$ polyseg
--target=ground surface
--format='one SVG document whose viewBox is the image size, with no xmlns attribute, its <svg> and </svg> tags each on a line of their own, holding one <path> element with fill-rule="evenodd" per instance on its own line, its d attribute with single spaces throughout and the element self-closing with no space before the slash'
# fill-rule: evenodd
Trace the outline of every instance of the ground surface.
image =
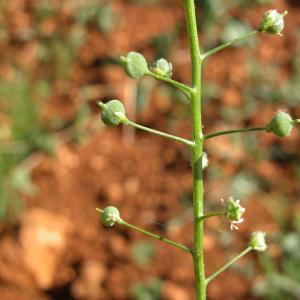
<svg viewBox="0 0 300 300">
<path fill-rule="evenodd" d="M 133 282 L 147 282 L 154 277 L 164 281 L 160 298 L 168 300 L 184 300 L 193 299 L 194 289 L 192 262 L 189 256 L 158 241 L 153 241 L 154 253 L 150 263 L 138 264 L 132 253 L 134 245 L 145 237 L 121 227 L 103 228 L 94 208 L 110 205 L 117 206 L 125 220 L 191 246 L 192 242 L 192 226 L 189 207 L 192 190 L 192 183 L 189 154 L 184 146 L 142 133 L 113 128 L 106 129 L 97 123 L 96 130 L 91 124 L 82 144 L 77 144 L 63 140 L 52 157 L 42 155 L 31 174 L 38 191 L 34 196 L 23 196 L 27 207 L 17 220 L 12 223 L 1 226 L 0 247 L 0 290 L 1 300 L 53 299 L 57 300 L 74 299 L 124 300 L 133 298 L 131 290 Z M 150 55 L 154 54 L 148 39 L 164 32 L 168 32 L 178 22 L 182 22 L 183 16 L 179 1 L 170 5 L 165 0 L 162 6 L 145 6 L 132 5 L 129 1 L 114 1 L 113 8 L 122 18 L 122 23 L 107 36 L 94 29 L 90 29 L 68 76 L 66 91 L 57 84 L 56 92 L 51 96 L 44 113 L 46 119 L 58 114 L 66 120 L 71 119 L 80 105 L 79 89 L 87 84 L 94 92 L 87 102 L 95 113 L 90 117 L 95 123 L 97 109 L 93 103 L 101 97 L 108 99 L 112 97 L 128 100 L 135 87 L 131 80 L 127 79 L 120 68 L 113 65 L 102 65 L 101 60 L 111 55 L 118 55 L 134 49 Z M 206 199 L 212 203 L 206 206 L 222 208 L 220 199 L 229 194 L 230 178 L 247 168 L 271 184 L 272 188 L 247 194 L 245 222 L 236 234 L 227 236 L 229 226 L 226 221 L 213 218 L 207 222 L 205 244 L 207 272 L 210 273 L 225 262 L 232 254 L 242 250 L 251 231 L 261 229 L 271 234 L 278 232 L 279 227 L 262 198 L 271 198 L 279 192 L 297 196 L 297 180 L 290 165 L 279 160 L 264 159 L 257 161 L 244 150 L 242 143 L 225 138 L 219 138 L 207 144 L 210 162 L 218 174 L 214 177 L 207 172 Z M 250 116 L 245 123 L 231 119 L 231 124 L 225 123 L 220 106 L 225 105 L 233 109 L 245 106 L 241 92 L 248 77 L 246 70 L 247 53 L 239 47 L 215 57 L 206 65 L 205 78 L 215 82 L 223 89 L 219 98 L 205 105 L 204 111 L 205 131 L 209 132 L 224 126 L 258 126 L 267 122 L 279 106 L 261 101 L 257 106 L 257 113 Z M 254 283 L 260 281 L 256 254 L 250 254 L 239 263 L 238 267 L 220 276 L 208 289 L 208 299 L 217 300 L 257 299 L 250 293 Z M 138 116 L 138 122 L 188 138 L 191 126 L 179 103 L 173 106 L 171 101 L 161 93 L 153 92 L 150 106 Z M 259 42 L 255 55 L 266 65 L 273 60 L 282 65 L 278 77 L 279 82 L 289 75 L 288 65 L 290 54 L 296 46 L 295 37 L 287 31 L 283 38 L 267 37 Z M 11 1 L 7 8 L 12 17 L 8 25 L 11 35 L 33 22 L 30 8 L 33 1 Z M 264 133 L 258 136 L 257 148 L 267 149 L 275 145 L 283 145 L 288 153 L 296 155 L 300 145 L 300 131 L 295 131 L 293 136 L 284 141 Z M 35 55 L 30 56 L 30 49 L 34 48 L 34 41 L 18 43 L 12 39 L 2 47 L 3 57 L 19 60 L 26 54 L 28 66 L 35 64 Z M 188 80 L 188 54 L 183 31 L 173 55 L 174 61 L 174 76 L 181 80 Z M 276 8 L 290 10 L 287 27 L 300 26 L 300 8 L 291 1 L 276 1 Z M 57 19 L 51 20 L 42 28 L 52 30 L 53 26 L 67 26 L 73 9 L 66 4 Z M 242 18 L 248 18 L 252 24 L 257 24 L 260 15 L 266 10 L 265 6 L 233 13 Z M 280 257 L 282 251 L 273 243 L 268 251 L 275 260 Z M 166 223 L 178 216 L 181 222 Z M 297 209 L 296 204 L 292 204 L 287 213 Z M 299 115 L 300 109 L 296 107 L 292 111 Z M 178 110 L 183 120 L 175 116 Z"/>
</svg>

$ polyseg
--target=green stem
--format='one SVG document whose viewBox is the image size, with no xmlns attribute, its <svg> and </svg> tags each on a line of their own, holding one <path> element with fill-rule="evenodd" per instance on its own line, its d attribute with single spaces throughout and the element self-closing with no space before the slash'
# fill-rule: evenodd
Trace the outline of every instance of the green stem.
<svg viewBox="0 0 300 300">
<path fill-rule="evenodd" d="M 207 214 L 206 214 L 200 217 L 201 222 L 202 221 L 208 218 L 216 216 L 224 216 L 224 212 L 212 212 Z"/>
<path fill-rule="evenodd" d="M 145 230 L 141 228 L 126 222 L 127 221 L 122 220 L 118 222 L 118 224 L 123 225 L 134 230 L 144 234 L 145 235 L 153 238 L 158 239 L 170 245 L 185 251 L 186 252 L 191 253 L 192 250 L 189 248 L 179 243 L 173 241 L 169 239 L 165 238 L 161 236 Z"/>
<path fill-rule="evenodd" d="M 158 80 L 166 82 L 172 85 L 180 90 L 189 98 L 190 98 L 192 93 L 193 93 L 193 89 L 190 87 L 184 84 L 174 80 L 168 77 L 157 74 L 151 71 L 148 71 L 146 75 L 150 76 Z"/>
<path fill-rule="evenodd" d="M 197 300 L 206 300 L 206 288 L 204 264 L 203 237 L 203 222 L 200 220 L 203 215 L 203 181 L 202 160 L 203 150 L 202 129 L 201 106 L 201 70 L 202 60 L 198 58 L 201 57 L 198 35 L 197 23 L 194 0 L 184 0 L 184 2 L 186 17 L 192 67 L 192 86 L 194 91 L 191 96 L 192 106 L 193 139 L 195 144 L 192 150 L 193 185 L 193 196 L 194 218 L 194 237 L 193 258 L 196 281 L 196 292 Z"/>
<path fill-rule="evenodd" d="M 217 46 L 217 47 L 207 51 L 201 56 L 202 60 L 214 54 L 215 54 L 220 51 L 234 44 L 245 40 L 257 34 L 258 32 L 259 31 L 255 30 L 243 36 L 237 38 L 233 40 L 220 45 L 221 46 Z"/>
<path fill-rule="evenodd" d="M 229 267 L 243 256 L 250 252 L 252 249 L 251 247 L 247 247 L 246 249 L 234 258 L 231 260 L 218 270 L 209 276 L 206 280 L 206 284 L 208 284 L 211 280 L 215 279 L 215 278 Z"/>
<path fill-rule="evenodd" d="M 192 251 L 191 249 L 179 243 L 175 242 L 171 240 L 143 229 L 139 227 L 129 223 L 121 219 L 116 222 L 120 225 L 123 225 L 134 230 L 144 234 L 145 235 L 146 235 L 153 238 L 158 239 L 170 245 L 183 250 L 186 252 L 191 253 Z M 96 211 L 100 212 L 102 214 L 104 211 L 102 209 L 96 208 Z"/>
<path fill-rule="evenodd" d="M 129 120 L 128 119 L 125 123 L 125 125 L 129 125 L 134 127 L 148 132 L 154 134 L 170 139 L 180 142 L 187 145 L 191 147 L 195 145 L 194 144 L 192 141 L 182 138 L 169 134 L 152 129 L 138 124 Z"/>
<path fill-rule="evenodd" d="M 300 124 L 300 119 L 295 119 L 293 123 L 296 125 Z"/>
<path fill-rule="evenodd" d="M 247 132 L 256 131 L 265 131 L 266 129 L 266 127 L 258 127 L 256 128 L 251 128 L 237 129 L 221 131 L 209 134 L 203 136 L 204 141 L 209 139 L 212 138 L 219 136 L 224 135 L 235 133 Z"/>
</svg>

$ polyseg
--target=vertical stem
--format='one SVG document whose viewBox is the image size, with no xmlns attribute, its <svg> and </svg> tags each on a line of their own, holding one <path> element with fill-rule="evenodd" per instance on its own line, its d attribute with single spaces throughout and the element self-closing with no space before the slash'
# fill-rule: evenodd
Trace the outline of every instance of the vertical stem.
<svg viewBox="0 0 300 300">
<path fill-rule="evenodd" d="M 192 111 L 193 133 L 194 146 L 192 152 L 193 180 L 193 194 L 194 216 L 194 237 L 193 258 L 196 281 L 197 300 L 206 300 L 206 287 L 203 251 L 203 222 L 201 218 L 203 215 L 203 184 L 202 161 L 203 150 L 202 129 L 201 106 L 201 57 L 198 36 L 197 24 L 194 0 L 184 0 L 185 11 L 187 20 L 187 25 L 190 48 L 190 52 L 192 67 L 192 79 L 193 91 L 191 99 L 192 101 Z"/>
</svg>

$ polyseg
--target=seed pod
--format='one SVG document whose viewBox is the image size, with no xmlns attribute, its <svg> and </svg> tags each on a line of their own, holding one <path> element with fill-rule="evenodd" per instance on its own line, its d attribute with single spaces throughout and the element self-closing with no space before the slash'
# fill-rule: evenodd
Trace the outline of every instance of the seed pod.
<svg viewBox="0 0 300 300">
<path fill-rule="evenodd" d="M 165 59 L 163 58 L 161 58 L 154 62 L 152 68 L 151 66 L 151 71 L 154 73 L 158 74 L 158 75 L 170 78 L 172 75 L 172 64 Z"/>
<path fill-rule="evenodd" d="M 280 35 L 284 28 L 284 17 L 289 13 L 286 11 L 281 14 L 276 11 L 278 10 L 268 10 L 264 15 L 258 29 L 259 32 L 263 32 L 269 34 L 278 34 Z"/>
<path fill-rule="evenodd" d="M 102 221 L 104 225 L 110 227 L 117 223 L 121 220 L 119 211 L 116 207 L 110 206 L 109 206 L 105 208 L 102 213 Z"/>
<path fill-rule="evenodd" d="M 251 234 L 250 240 L 248 244 L 248 246 L 252 248 L 253 250 L 258 251 L 264 251 L 267 249 L 267 245 L 265 239 L 266 233 L 260 231 L 256 231 Z"/>
<path fill-rule="evenodd" d="M 145 75 L 149 71 L 147 62 L 143 55 L 139 53 L 135 52 L 129 52 L 126 57 L 121 57 L 121 61 L 124 63 L 125 71 L 127 75 L 135 79 L 137 79 Z"/>
<path fill-rule="evenodd" d="M 118 100 L 112 100 L 106 103 L 98 102 L 98 104 L 102 109 L 101 114 L 101 118 L 104 123 L 109 126 L 115 126 L 126 122 L 127 119 L 125 113 L 125 109 L 122 103 Z"/>
<path fill-rule="evenodd" d="M 274 116 L 271 121 L 266 127 L 266 132 L 271 132 L 277 136 L 281 137 L 285 137 L 290 135 L 292 131 L 294 122 L 292 118 L 286 113 L 282 111 L 278 111 Z"/>
</svg>

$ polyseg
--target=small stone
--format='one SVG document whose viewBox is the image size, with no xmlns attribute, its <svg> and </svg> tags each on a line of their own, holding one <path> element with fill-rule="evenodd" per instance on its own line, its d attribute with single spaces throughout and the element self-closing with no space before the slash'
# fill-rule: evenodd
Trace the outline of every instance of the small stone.
<svg viewBox="0 0 300 300">
<path fill-rule="evenodd" d="M 22 218 L 20 234 L 19 238 L 22 249 L 23 260 L 24 262 L 39 288 L 46 289 L 51 288 L 54 282 L 55 277 L 60 261 L 62 255 L 67 249 L 67 239 L 72 230 L 72 226 L 70 221 L 59 215 L 47 211 L 43 209 L 34 208 L 27 211 Z"/>
</svg>

